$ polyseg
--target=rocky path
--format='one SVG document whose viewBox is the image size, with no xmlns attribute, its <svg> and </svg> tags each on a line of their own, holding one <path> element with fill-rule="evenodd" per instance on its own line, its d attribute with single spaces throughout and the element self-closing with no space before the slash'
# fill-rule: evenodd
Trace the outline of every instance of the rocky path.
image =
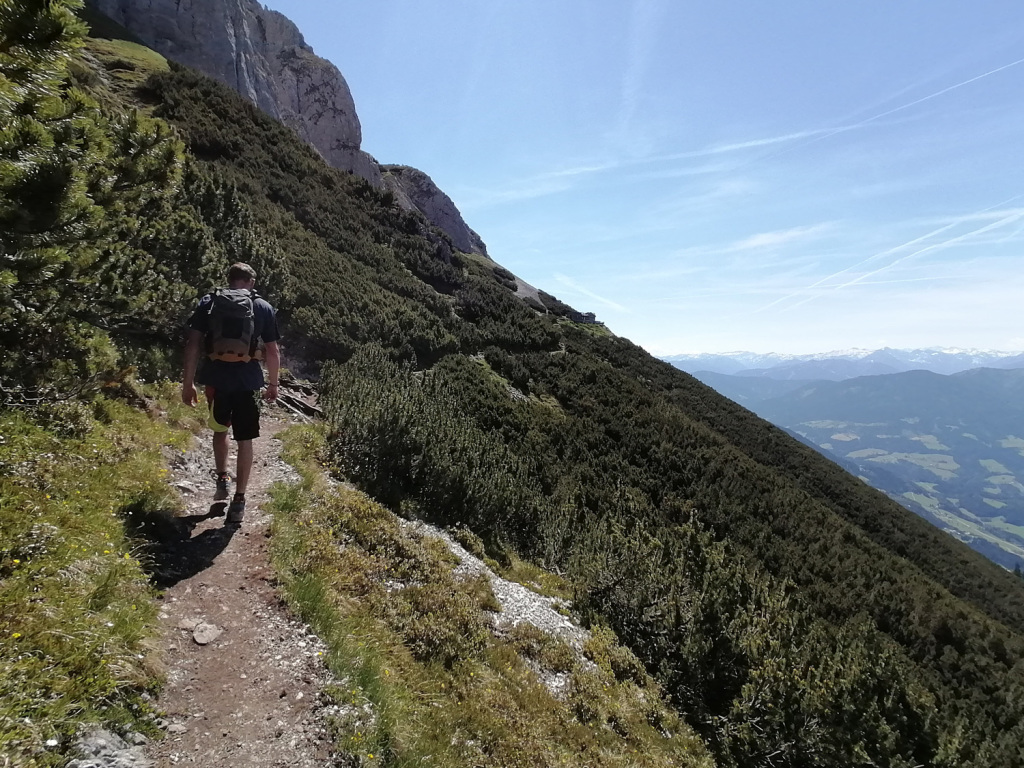
<svg viewBox="0 0 1024 768">
<path fill-rule="evenodd" d="M 328 675 L 322 664 L 323 647 L 306 627 L 290 618 L 275 588 L 268 550 L 269 516 L 262 511 L 268 487 L 277 480 L 298 479 L 280 457 L 280 442 L 275 436 L 287 423 L 264 417 L 264 434 L 254 442 L 255 459 L 245 520 L 240 527 L 224 525 L 224 503 L 213 504 L 212 453 L 208 438 L 170 461 L 173 481 L 189 505 L 187 514 L 177 518 L 178 539 L 158 554 L 157 581 L 164 590 L 161 611 L 163 655 L 168 662 L 167 681 L 157 705 L 165 714 L 166 737 L 145 747 L 147 755 L 158 766 L 194 764 L 209 767 L 328 765 L 330 748 L 319 716 L 320 694 Z"/>
</svg>

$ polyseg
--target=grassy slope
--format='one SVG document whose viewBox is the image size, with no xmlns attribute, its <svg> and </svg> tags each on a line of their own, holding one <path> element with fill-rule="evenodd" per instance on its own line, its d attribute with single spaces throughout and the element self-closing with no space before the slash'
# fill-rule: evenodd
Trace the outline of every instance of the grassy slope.
<svg viewBox="0 0 1024 768">
<path fill-rule="evenodd" d="M 274 560 L 292 604 L 329 644 L 329 665 L 341 682 L 329 692 L 340 709 L 332 724 L 337 749 L 359 761 L 398 765 L 439 764 L 449 766 L 497 765 L 504 768 L 577 765 L 582 755 L 590 766 L 711 766 L 703 744 L 669 707 L 658 687 L 631 653 L 615 643 L 612 633 L 594 633 L 581 659 L 564 643 L 522 624 L 504 638 L 491 636 L 483 612 L 497 608 L 487 580 L 452 578 L 452 559 L 444 545 L 409 534 L 398 525 L 393 514 L 359 492 L 340 489 L 328 483 L 321 464 L 325 429 L 303 426 L 285 435 L 286 456 L 303 474 L 301 486 L 279 487 L 274 495 Z M 539 673 L 569 675 L 565 700 L 556 699 L 542 686 Z M 554 578 L 536 572 L 533 578 Z"/>
<path fill-rule="evenodd" d="M 27 412 L 0 410 L 0 754 L 17 765 L 60 765 L 83 725 L 92 723 L 156 733 L 147 716 L 151 709 L 144 694 L 159 684 L 159 662 L 153 657 L 150 639 L 154 631 L 156 609 L 138 542 L 129 535 L 131 519 L 150 511 L 174 509 L 180 503 L 165 483 L 164 446 L 183 446 L 195 418 L 172 405 L 167 421 L 157 420 L 121 402 L 100 399 L 91 404 L 74 402 Z"/>
</svg>

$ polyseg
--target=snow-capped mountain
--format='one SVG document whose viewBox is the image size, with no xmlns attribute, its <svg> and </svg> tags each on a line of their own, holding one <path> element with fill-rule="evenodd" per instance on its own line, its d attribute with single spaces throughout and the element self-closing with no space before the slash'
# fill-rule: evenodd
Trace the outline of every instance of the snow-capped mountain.
<svg viewBox="0 0 1024 768">
<path fill-rule="evenodd" d="M 800 355 L 742 352 L 715 354 L 672 355 L 661 358 L 680 369 L 690 373 L 702 371 L 748 377 L 761 377 L 782 380 L 826 380 L 839 381 L 859 376 L 897 373 L 913 370 L 924 370 L 947 375 L 977 368 L 1024 368 L 1024 353 L 999 351 L 932 348 L 902 350 L 887 348 L 879 350 L 855 349 Z"/>
</svg>

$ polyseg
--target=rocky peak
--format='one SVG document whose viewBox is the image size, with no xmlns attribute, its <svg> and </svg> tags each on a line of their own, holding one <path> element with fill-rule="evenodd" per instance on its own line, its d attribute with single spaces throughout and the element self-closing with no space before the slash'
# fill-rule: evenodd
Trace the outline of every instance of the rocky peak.
<svg viewBox="0 0 1024 768">
<path fill-rule="evenodd" d="M 451 198 L 440 189 L 426 173 L 408 166 L 396 165 L 381 166 L 384 176 L 385 187 L 393 192 L 397 201 L 403 208 L 420 211 L 426 219 L 443 231 L 450 237 L 454 246 L 460 251 L 487 256 L 486 246 L 478 234 L 468 227 Z"/>
</svg>

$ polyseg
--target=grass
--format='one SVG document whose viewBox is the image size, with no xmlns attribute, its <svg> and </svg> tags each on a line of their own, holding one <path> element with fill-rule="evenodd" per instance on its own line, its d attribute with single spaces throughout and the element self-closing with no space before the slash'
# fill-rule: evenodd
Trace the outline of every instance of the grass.
<svg viewBox="0 0 1024 768">
<path fill-rule="evenodd" d="M 896 453 L 885 455 L 868 460 L 880 464 L 894 464 L 904 461 L 918 466 L 931 472 L 943 480 L 949 480 L 957 476 L 957 472 L 961 467 L 951 456 L 940 454 Z"/>
<path fill-rule="evenodd" d="M 990 523 L 992 527 L 1009 532 L 1019 537 L 1024 538 L 1024 526 L 1008 522 L 1004 517 L 994 518 Z"/>
<path fill-rule="evenodd" d="M 519 558 L 513 553 L 508 555 L 505 566 L 493 560 L 488 560 L 487 564 L 499 575 L 506 580 L 516 582 L 540 595 L 569 601 L 573 596 L 573 588 L 565 579 L 534 564 Z"/>
<path fill-rule="evenodd" d="M 994 475 L 1012 475 L 1011 471 L 995 459 L 980 459 L 979 464 L 990 473 Z"/>
<path fill-rule="evenodd" d="M 151 72 L 167 70 L 169 66 L 166 58 L 152 49 L 140 44 L 126 40 L 89 38 L 86 48 L 103 61 L 107 70 L 126 74 L 121 76 L 135 80 L 147 77 Z M 136 73 L 130 76 L 126 73 Z"/>
<path fill-rule="evenodd" d="M 98 62 L 102 75 L 92 62 L 78 58 L 72 64 L 71 70 L 75 83 L 88 91 L 102 103 L 110 105 L 122 105 L 125 99 L 137 102 L 136 92 L 154 72 L 166 71 L 169 66 L 167 59 L 151 49 L 132 41 L 121 39 L 104 39 L 89 37 L 83 51 Z"/>
<path fill-rule="evenodd" d="M 548 766 L 711 766 L 703 745 L 679 720 L 632 654 L 618 646 L 610 632 L 598 629 L 582 660 L 563 642 L 521 625 L 504 638 L 492 634 L 486 617 L 495 607 L 492 593 L 476 580 L 462 581 L 453 574 L 454 558 L 440 541 L 412 534 L 388 511 L 363 494 L 330 483 L 322 462 L 324 434 L 317 426 L 301 426 L 284 433 L 285 456 L 303 475 L 301 484 L 274 488 L 273 560 L 290 604 L 321 636 L 329 648 L 327 662 L 338 682 L 329 692 L 335 701 L 334 737 L 344 765 L 385 766 L 440 765 L 538 768 Z M 553 593 L 567 588 L 514 558 L 508 567 Z M 558 699 L 546 688 L 539 670 L 565 674 L 569 680 L 564 698 Z M 459 538 L 478 550 L 471 536 L 462 532 Z"/>
<path fill-rule="evenodd" d="M 935 435 L 920 435 L 919 436 L 911 437 L 910 440 L 920 442 L 924 448 L 930 451 L 947 451 L 951 450 L 948 446 L 944 445 Z"/>
<path fill-rule="evenodd" d="M 27 411 L 0 410 L 0 753 L 17 765 L 63 765 L 76 736 L 90 723 L 120 730 L 150 728 L 148 694 L 158 686 L 160 674 L 151 646 L 156 612 L 153 591 L 136 543 L 125 534 L 124 510 L 149 505 L 174 505 L 166 481 L 163 446 L 182 446 L 189 435 L 121 402 L 101 398 L 91 403 L 74 402 Z M 171 405 L 165 415 L 185 425 L 188 415 Z"/>
<path fill-rule="evenodd" d="M 930 512 L 952 531 L 956 531 L 971 537 L 985 540 L 1010 553 L 1024 558 L 1024 549 L 1012 542 L 1007 541 L 999 535 L 1000 530 L 1015 533 L 1014 526 L 1008 526 L 999 518 L 982 522 L 974 513 L 960 507 L 958 515 L 947 511 L 939 500 L 931 496 L 911 492 L 903 493 L 904 497 L 919 504 Z M 1024 532 L 1024 526 L 1019 529 Z"/>
</svg>

